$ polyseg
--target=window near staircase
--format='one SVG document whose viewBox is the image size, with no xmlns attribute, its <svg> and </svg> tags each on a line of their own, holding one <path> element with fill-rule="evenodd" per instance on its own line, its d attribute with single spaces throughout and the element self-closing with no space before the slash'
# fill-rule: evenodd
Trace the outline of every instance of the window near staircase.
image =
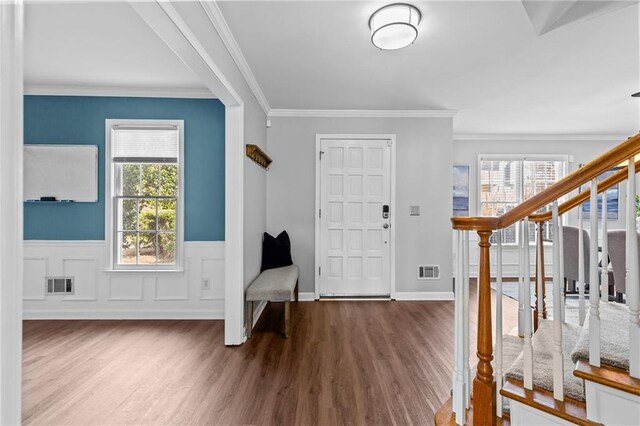
<svg viewBox="0 0 640 426">
<path fill-rule="evenodd" d="M 108 120 L 109 170 L 111 176 L 109 180 L 111 217 L 107 219 L 111 228 L 113 269 L 176 269 L 180 264 L 182 201 L 182 164 L 181 159 L 182 121 L 155 120 L 142 122 Z"/>
<path fill-rule="evenodd" d="M 483 155 L 479 156 L 479 216 L 499 216 L 547 188 L 565 175 L 567 166 L 567 157 L 522 156 Z M 503 230 L 503 244 L 517 244 L 519 240 L 515 225 Z M 535 244 L 537 235 L 535 226 L 532 222 L 529 228 L 530 241 Z M 550 227 L 545 227 L 544 239 L 549 240 L 553 237 Z M 496 243 L 494 234 L 492 238 L 492 243 Z M 538 211 L 547 211 L 550 206 Z"/>
</svg>

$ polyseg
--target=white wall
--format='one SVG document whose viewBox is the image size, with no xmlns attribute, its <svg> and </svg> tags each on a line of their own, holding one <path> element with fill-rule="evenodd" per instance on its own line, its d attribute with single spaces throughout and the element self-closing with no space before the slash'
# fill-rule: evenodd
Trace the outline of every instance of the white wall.
<svg viewBox="0 0 640 426">
<path fill-rule="evenodd" d="M 396 292 L 452 292 L 451 229 L 450 218 L 452 206 L 452 118 L 300 118 L 278 117 L 272 119 L 272 126 L 267 132 L 269 153 L 274 161 L 267 175 L 267 230 L 274 235 L 286 229 L 291 236 L 293 261 L 300 267 L 300 292 L 314 292 L 315 208 L 315 134 L 396 134 L 397 148 L 396 212 L 396 257 Z M 416 280 L 418 264 L 439 264 L 441 268 L 441 279 L 432 281 Z M 409 205 L 421 205 L 421 217 L 409 217 Z"/>
<path fill-rule="evenodd" d="M 23 294 L 25 319 L 113 319 L 128 318 L 151 319 L 223 319 L 225 286 L 224 242 L 184 242 L 184 272 L 104 272 L 110 268 L 108 245 L 105 241 L 26 241 L 24 245 L 24 275 Z M 45 295 L 45 276 L 74 276 L 75 292 L 71 295 Z M 202 289 L 202 283 L 207 278 L 210 283 L 210 289 Z"/>
<path fill-rule="evenodd" d="M 476 215 L 478 206 L 478 156 L 484 154 L 512 154 L 516 155 L 531 154 L 543 154 L 566 155 L 571 156 L 572 160 L 569 164 L 569 172 L 576 170 L 580 164 L 585 164 L 622 142 L 622 139 L 604 138 L 596 140 L 566 136 L 549 137 L 537 139 L 533 136 L 515 136 L 510 139 L 501 137 L 491 140 L 490 136 L 483 136 L 476 139 L 455 139 L 453 145 L 453 163 L 458 164 L 465 164 L 470 166 L 470 215 Z M 517 250 L 512 247 L 505 247 L 503 253 L 503 272 L 505 276 L 517 276 Z M 620 215 L 618 220 L 609 220 L 608 225 L 609 229 L 623 229 L 625 216 L 624 207 L 626 203 L 626 186 L 623 182 L 620 186 Z M 476 233 L 470 233 L 471 244 L 470 249 L 470 276 L 477 276 L 478 253 L 477 246 L 478 239 Z M 545 275 L 550 277 L 552 272 L 551 253 L 550 245 L 545 252 Z M 577 210 L 575 209 L 566 216 L 569 224 L 576 226 L 578 219 Z M 535 251 L 531 251 L 532 263 L 535 258 Z M 588 231 L 589 223 L 585 221 L 584 226 Z M 492 249 L 491 258 L 495 260 L 495 253 Z"/>
</svg>

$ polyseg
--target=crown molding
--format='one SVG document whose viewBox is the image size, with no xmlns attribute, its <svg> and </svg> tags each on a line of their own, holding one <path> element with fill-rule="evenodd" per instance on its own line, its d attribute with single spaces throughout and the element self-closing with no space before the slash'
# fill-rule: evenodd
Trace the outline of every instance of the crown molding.
<svg viewBox="0 0 640 426">
<path fill-rule="evenodd" d="M 206 1 L 200 0 L 200 3 L 204 10 L 207 17 L 219 35 L 234 61 L 264 112 L 268 116 L 271 108 L 249 65 L 231 31 L 218 5 L 215 1 Z"/>
<path fill-rule="evenodd" d="M 623 141 L 633 135 L 621 134 L 535 134 L 526 133 L 520 134 L 505 134 L 476 133 L 472 134 L 454 134 L 453 141 Z"/>
<path fill-rule="evenodd" d="M 270 117 L 299 117 L 316 118 L 320 117 L 331 118 L 453 118 L 457 112 L 453 110 L 330 110 L 308 109 L 271 109 L 268 115 Z"/>
<path fill-rule="evenodd" d="M 24 94 L 27 95 L 92 96 L 134 97 L 155 97 L 178 98 L 199 98 L 214 99 L 216 98 L 208 89 L 170 88 L 148 87 L 144 88 L 105 86 L 87 86 L 65 85 L 26 85 L 24 89 Z"/>
</svg>

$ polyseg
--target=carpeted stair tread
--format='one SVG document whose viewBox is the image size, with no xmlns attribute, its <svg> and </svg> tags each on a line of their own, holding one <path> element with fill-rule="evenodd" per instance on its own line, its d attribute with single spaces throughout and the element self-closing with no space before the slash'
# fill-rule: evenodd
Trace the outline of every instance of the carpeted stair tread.
<svg viewBox="0 0 640 426">
<path fill-rule="evenodd" d="M 553 392 L 553 357 L 552 353 L 553 341 L 553 321 L 543 319 L 532 339 L 533 355 L 533 386 Z M 580 326 L 569 324 L 563 324 L 563 343 L 564 369 L 564 395 L 581 402 L 585 400 L 582 381 L 573 374 L 573 363 L 570 356 L 571 352 L 575 346 L 581 334 L 582 330 Z M 506 369 L 505 379 L 511 378 L 523 382 L 523 357 L 521 353 L 510 368 Z"/>
<path fill-rule="evenodd" d="M 629 369 L 629 313 L 628 308 L 625 304 L 611 303 L 600 303 L 601 335 L 601 364 L 605 364 L 628 371 Z M 571 353 L 571 358 L 573 365 L 579 360 L 589 360 L 589 313 L 587 310 L 587 319 L 576 344 Z"/>
</svg>

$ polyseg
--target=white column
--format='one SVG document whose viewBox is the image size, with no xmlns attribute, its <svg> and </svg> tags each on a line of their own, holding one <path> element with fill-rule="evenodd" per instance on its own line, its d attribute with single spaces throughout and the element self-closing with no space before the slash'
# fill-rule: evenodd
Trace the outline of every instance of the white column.
<svg viewBox="0 0 640 426">
<path fill-rule="evenodd" d="M 524 326 L 524 343 L 523 350 L 524 372 L 524 385 L 526 389 L 532 389 L 533 375 L 533 355 L 531 339 L 532 335 L 532 320 L 531 297 L 530 263 L 529 246 L 529 223 L 526 217 L 522 223 L 522 254 L 521 258 L 523 273 L 523 280 L 522 284 L 525 297 L 524 316 L 523 314 Z"/>
<path fill-rule="evenodd" d="M 23 7 L 22 0 L 11 2 L 0 2 L 0 200 L 0 303 L 0 397 L 0 424 L 5 425 L 21 424 L 22 326 L 23 250 L 23 55 Z"/>
<path fill-rule="evenodd" d="M 629 158 L 628 177 L 627 215 L 626 262 L 627 271 L 626 288 L 626 298 L 629 311 L 629 331 L 630 353 L 630 375 L 636 378 L 640 378 L 640 321 L 639 317 L 640 309 L 640 287 L 638 265 L 638 248 L 636 226 L 636 209 L 635 205 L 636 187 L 636 182 L 634 158 Z"/>
<path fill-rule="evenodd" d="M 578 223 L 578 275 L 579 297 L 579 323 L 581 327 L 584 323 L 586 315 L 585 298 L 585 284 L 584 267 L 585 263 L 584 254 L 584 233 L 582 205 L 580 205 L 578 211 L 579 218 Z"/>
<path fill-rule="evenodd" d="M 502 396 L 500 392 L 503 382 L 503 320 L 502 307 L 502 230 L 498 230 L 496 234 L 497 241 L 496 258 L 496 335 L 495 356 L 496 368 L 495 372 L 496 388 L 496 415 L 501 418 L 503 414 L 502 403 Z"/>
<path fill-rule="evenodd" d="M 563 220 L 561 215 L 558 215 L 558 232 L 559 254 L 559 275 L 561 288 L 562 292 L 561 301 L 561 319 L 564 324 L 566 315 L 566 304 L 565 283 L 564 279 L 565 275 L 564 266 L 564 249 L 563 226 Z M 554 314 L 554 320 L 555 318 L 555 312 Z M 555 264 L 555 258 L 554 261 Z"/>
<path fill-rule="evenodd" d="M 561 273 L 560 267 L 561 263 L 561 249 L 560 244 L 561 240 L 560 223 L 560 219 L 558 213 L 558 203 L 556 199 L 553 204 L 552 215 L 552 222 L 554 239 L 553 250 L 553 284 L 553 343 L 552 347 L 553 365 L 553 387 L 554 399 L 562 401 L 564 396 L 564 387 L 563 385 L 564 373 L 562 347 L 562 308 L 561 304 L 563 299 L 564 287 L 563 283 L 564 277 Z"/>
<path fill-rule="evenodd" d="M 599 306 L 600 296 L 599 292 L 598 255 L 598 218 L 597 195 L 597 179 L 591 180 L 590 209 L 590 250 L 589 299 L 590 305 L 589 336 L 589 363 L 594 366 L 600 367 L 600 323 Z"/>
<path fill-rule="evenodd" d="M 464 327 L 463 332 L 463 372 L 464 382 L 465 408 L 470 408 L 471 392 L 471 386 L 469 362 L 470 347 L 469 316 L 469 235 L 469 231 L 463 231 L 463 279 L 462 283 L 463 287 L 463 323 Z"/>
<path fill-rule="evenodd" d="M 602 232 L 602 240 L 601 245 L 602 249 L 601 254 L 602 263 L 601 276 L 601 302 L 608 303 L 608 291 L 609 287 L 608 276 L 608 247 L 607 228 L 608 230 L 607 221 L 608 210 L 607 201 L 607 191 L 605 190 L 602 194 L 602 224 L 601 228 Z"/>
<path fill-rule="evenodd" d="M 455 298 L 454 313 L 454 364 L 452 402 L 453 411 L 456 413 L 456 424 L 463 425 L 466 418 L 464 373 L 463 362 L 464 334 L 463 315 L 463 281 L 464 269 L 463 264 L 464 260 L 463 251 L 463 231 L 457 230 L 456 235 L 457 239 L 456 250 Z"/>
</svg>

